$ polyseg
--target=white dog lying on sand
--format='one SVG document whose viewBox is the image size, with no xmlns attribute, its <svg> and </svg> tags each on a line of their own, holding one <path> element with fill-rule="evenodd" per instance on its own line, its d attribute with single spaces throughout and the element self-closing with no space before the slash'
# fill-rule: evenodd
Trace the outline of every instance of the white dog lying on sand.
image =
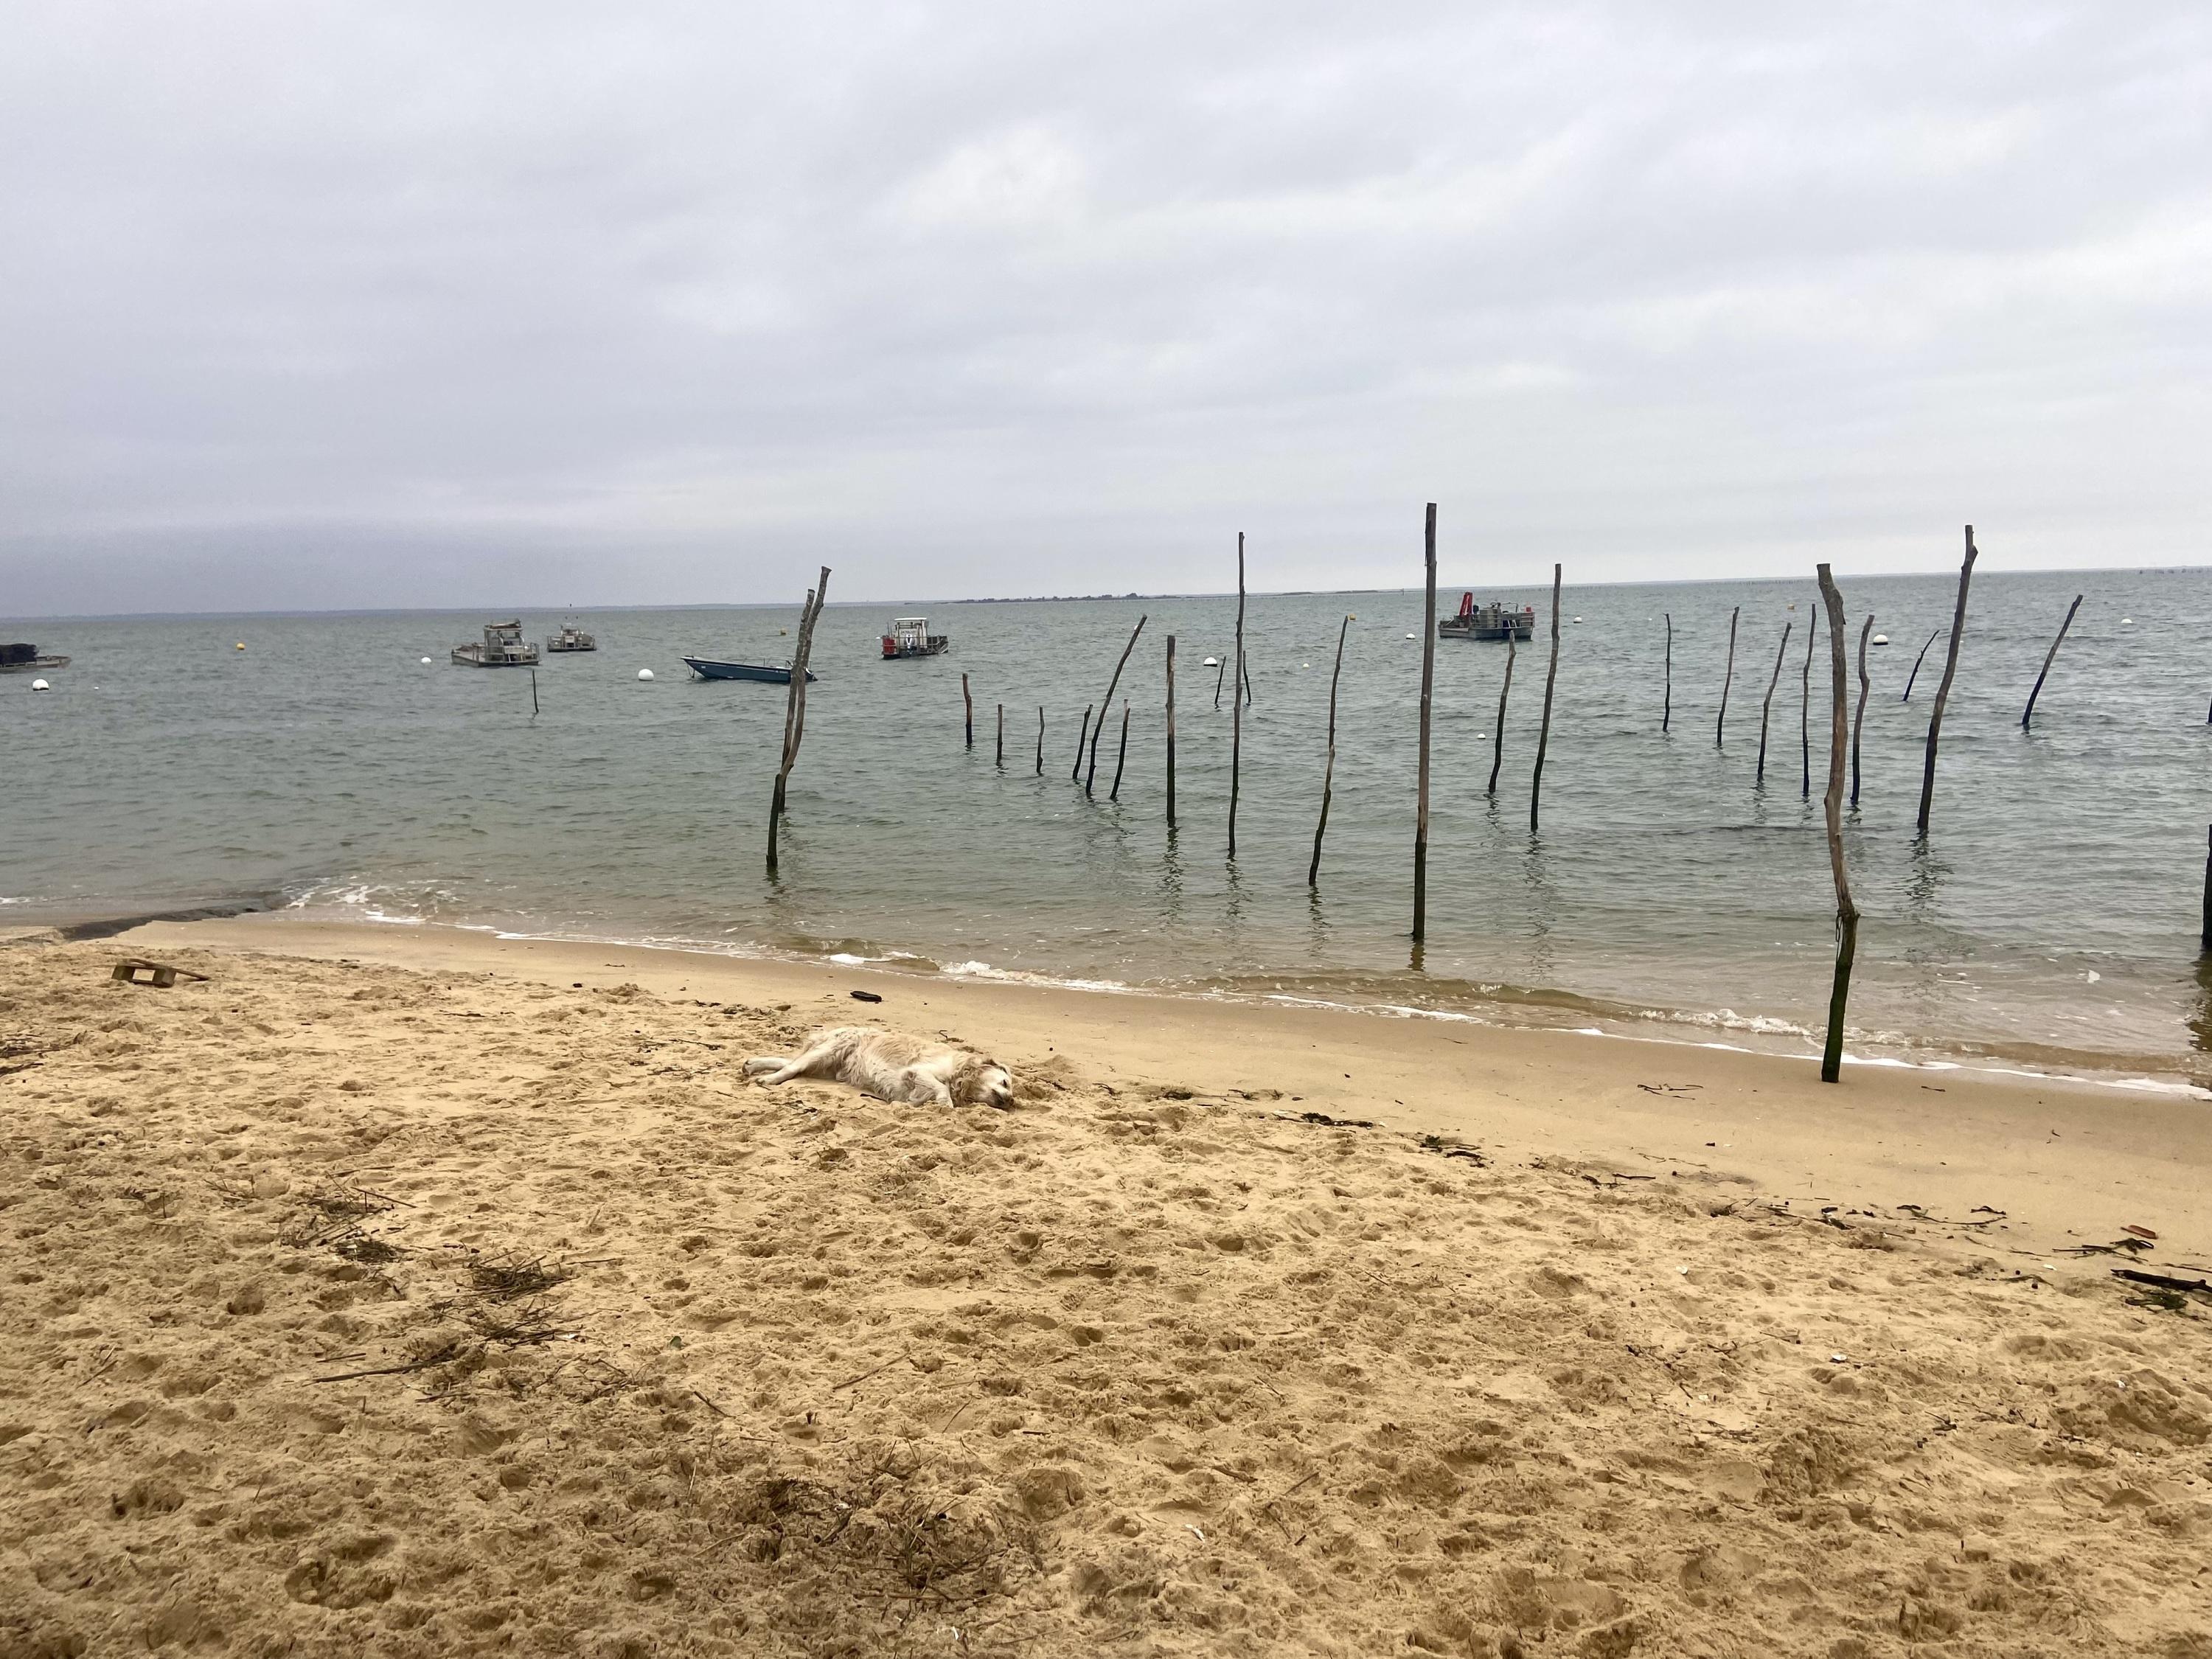
<svg viewBox="0 0 2212 1659">
<path fill-rule="evenodd" d="M 1012 1107 L 1012 1081 L 1007 1070 L 994 1060 L 958 1048 L 930 1045 L 911 1036 L 868 1028 L 845 1027 L 820 1031 L 798 1057 L 758 1056 L 745 1061 L 744 1073 L 771 1086 L 806 1076 L 842 1082 L 887 1101 L 925 1104 L 983 1104 L 1003 1109 Z"/>
</svg>

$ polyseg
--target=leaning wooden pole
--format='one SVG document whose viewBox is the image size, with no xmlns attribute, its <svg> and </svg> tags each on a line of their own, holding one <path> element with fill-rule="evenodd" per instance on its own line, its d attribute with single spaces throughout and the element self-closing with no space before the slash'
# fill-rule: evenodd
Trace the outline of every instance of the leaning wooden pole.
<svg viewBox="0 0 2212 1659">
<path fill-rule="evenodd" d="M 1345 641 L 1351 617 L 1347 614 L 1340 625 L 1329 695 L 1326 757 L 1320 811 L 1309 872 L 1309 886 L 1316 886 L 1322 844 L 1331 802 L 1335 747 L 1337 702 Z"/>
<path fill-rule="evenodd" d="M 1854 959 L 1858 915 L 1849 884 L 1841 833 L 1841 811 L 1847 735 L 1846 666 L 1843 639 L 1844 619 L 1842 599 L 1828 564 L 1818 566 L 1819 580 L 1831 635 L 1832 696 L 1829 771 L 1823 806 L 1837 904 L 1837 952 L 1820 1075 L 1824 1082 L 1838 1083 L 1850 980 Z"/>
<path fill-rule="evenodd" d="M 1494 798 L 1502 763 L 1503 739 L 1510 684 L 1515 663 L 1516 633 L 1510 622 L 1507 631 L 1508 655 L 1503 678 L 1496 725 L 1493 735 L 1493 763 L 1486 792 L 1486 796 Z"/>
<path fill-rule="evenodd" d="M 1244 700 L 1232 694 L 1232 767 L 1228 817 L 1227 854 L 1232 860 L 1236 855 L 1236 823 L 1241 782 L 1241 721 Z M 1237 532 L 1237 607 L 1235 633 L 1235 665 L 1243 684 L 1244 657 L 1245 569 L 1244 532 Z"/>
<path fill-rule="evenodd" d="M 1820 611 L 1816 607 L 1808 619 L 1808 631 L 1806 652 L 1801 678 L 1801 799 L 1809 800 L 1810 780 L 1809 760 L 1809 678 L 1814 650 L 1819 630 Z"/>
<path fill-rule="evenodd" d="M 1214 708 L 1218 711 L 1219 705 L 1224 681 L 1228 665 L 1226 659 L 1223 659 L 1217 665 L 1217 684 L 1213 702 Z"/>
<path fill-rule="evenodd" d="M 1417 947 L 1425 944 L 1427 852 L 1429 829 L 1433 671 L 1436 638 L 1437 506 L 1432 502 L 1426 505 L 1425 527 L 1425 599 L 1422 671 L 1419 709 L 1419 738 L 1416 836 L 1414 850 L 1413 941 Z"/>
<path fill-rule="evenodd" d="M 1759 744 L 1755 771 L 1755 783 L 1763 783 L 1764 765 L 1767 751 L 1771 706 L 1787 651 L 1789 637 L 1793 624 L 1786 620 L 1784 630 L 1778 646 L 1774 668 L 1763 704 Z"/>
<path fill-rule="evenodd" d="M 1664 691 L 1662 705 L 1662 734 L 1668 732 L 1671 719 L 1671 654 L 1672 637 L 1671 612 L 1664 615 L 1666 631 L 1664 675 Z"/>
<path fill-rule="evenodd" d="M 1176 635 L 1167 635 L 1165 656 L 1166 783 L 1166 823 L 1170 831 L 1176 827 L 1176 735 L 1175 687 Z"/>
<path fill-rule="evenodd" d="M 1044 707 L 1040 706 L 1038 712 L 1038 724 L 1036 759 L 1036 775 L 1041 776 L 1042 769 L 1046 723 L 1046 712 Z"/>
<path fill-rule="evenodd" d="M 1923 662 L 1928 651 L 1937 638 L 1941 636 L 1942 631 L 1940 628 L 1932 631 L 1916 659 L 1900 699 L 1900 702 L 1909 702 L 1910 696 Z"/>
<path fill-rule="evenodd" d="M 1125 699 L 1123 704 L 1123 717 L 1121 724 L 1116 763 L 1112 785 L 1109 790 L 1109 801 L 1117 801 L 1119 789 L 1125 768 L 1130 719 L 1129 702 Z"/>
<path fill-rule="evenodd" d="M 1091 793 L 1097 767 L 1097 752 L 1107 715 L 1110 711 L 1118 682 L 1148 617 L 1140 615 L 1112 676 L 1105 699 L 1100 705 L 1101 715 L 1097 726 L 1091 735 L 1089 759 L 1085 781 L 1086 796 Z"/>
<path fill-rule="evenodd" d="M 1071 781 L 1080 780 L 1091 724 L 1095 705 L 1086 706 L 1079 735 L 1079 742 L 1076 748 L 1074 763 L 1071 769 Z"/>
<path fill-rule="evenodd" d="M 1733 666 L 1741 606 L 1732 610 L 1727 660 L 1723 690 L 1716 726 L 1716 746 L 1722 747 L 1724 742 L 1724 722 L 1729 691 L 1732 684 Z"/>
<path fill-rule="evenodd" d="M 2027 703 L 2021 720 L 2022 730 L 2028 730 L 2036 702 L 2055 657 L 2085 596 L 2077 594 L 2070 605 L 2057 636 L 2050 648 Z"/>
<path fill-rule="evenodd" d="M 963 671 L 962 677 L 962 686 L 963 699 L 963 728 L 964 747 L 973 749 L 973 708 L 969 674 Z"/>
<path fill-rule="evenodd" d="M 1924 839 L 1929 830 L 1942 722 L 1954 678 L 1966 610 L 1972 572 L 1978 555 L 1971 525 L 1965 526 L 1966 546 L 1944 672 L 1936 696 L 1926 740 L 1923 783 L 1917 820 L 1918 835 Z"/>
<path fill-rule="evenodd" d="M 2201 937 L 2201 945 L 2203 952 L 2212 955 L 2212 830 L 2208 830 L 2208 854 L 2203 906 L 2203 925 Z"/>
<path fill-rule="evenodd" d="M 786 727 L 779 769 L 774 787 L 769 825 L 767 868 L 770 876 L 777 873 L 779 824 L 787 800 L 787 781 L 803 738 L 807 665 L 815 626 L 825 600 L 830 567 L 821 567 L 817 586 L 808 593 L 794 648 L 787 699 Z"/>
<path fill-rule="evenodd" d="M 1867 648 L 1875 618 L 1870 612 L 1863 622 L 1857 650 L 1858 699 L 1851 731 L 1850 805 L 1856 811 L 1859 802 L 1861 775 L 1861 739 L 1869 685 L 1867 666 Z"/>
<path fill-rule="evenodd" d="M 1533 774 L 1530 807 L 1530 827 L 1532 836 L 1539 830 L 1540 783 L 1548 744 L 1548 735 L 1559 651 L 1561 566 L 1555 562 L 1552 606 L 1550 651 L 1538 749 Z"/>
<path fill-rule="evenodd" d="M 995 706 L 997 710 L 995 765 L 1002 770 L 1005 763 L 1004 754 L 1005 735 L 1005 709 L 1002 702 Z"/>
</svg>

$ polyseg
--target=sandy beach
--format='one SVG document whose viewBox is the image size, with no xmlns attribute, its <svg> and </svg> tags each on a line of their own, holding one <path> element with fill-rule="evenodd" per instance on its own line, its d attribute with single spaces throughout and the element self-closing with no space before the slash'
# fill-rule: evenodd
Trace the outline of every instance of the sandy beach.
<svg viewBox="0 0 2212 1659">
<path fill-rule="evenodd" d="M 1778 1056 L 1310 1009 L 1194 1002 L 276 916 L 160 926 L 72 944 L 33 930 L 0 946 L 0 1218 L 9 1241 L 0 1395 L 0 1654 L 990 1654 L 2212 1655 L 2212 1297 L 2114 1276 L 2212 1279 L 2212 1109 L 2190 1097 L 1956 1071 L 1853 1066 L 1840 1088 Z M 970 1042 L 1013 1069 L 1012 1112 L 891 1106 L 830 1084 L 748 1085 L 739 1062 L 852 1022 Z M 108 977 L 137 955 L 204 975 L 161 990 Z"/>
</svg>

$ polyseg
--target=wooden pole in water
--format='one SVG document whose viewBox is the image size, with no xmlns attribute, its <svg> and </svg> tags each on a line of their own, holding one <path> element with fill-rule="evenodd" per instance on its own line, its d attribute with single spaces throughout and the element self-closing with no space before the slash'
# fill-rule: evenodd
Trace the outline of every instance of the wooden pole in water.
<svg viewBox="0 0 2212 1659">
<path fill-rule="evenodd" d="M 1740 611 L 1740 606 L 1732 611 L 1728 654 L 1722 698 L 1716 726 L 1716 748 L 1723 746 L 1725 715 L 1732 679 L 1733 665 Z"/>
<path fill-rule="evenodd" d="M 1340 625 L 1329 696 L 1327 747 L 1322 794 L 1309 874 L 1309 886 L 1316 886 L 1321 852 L 1331 801 L 1335 743 L 1337 697 L 1346 635 L 1351 617 L 1347 614 Z"/>
<path fill-rule="evenodd" d="M 1910 695 L 1924 657 L 1936 638 L 1942 635 L 1942 630 L 1939 629 L 1933 630 L 1917 657 L 1900 699 L 1900 702 L 1909 702 Z"/>
<path fill-rule="evenodd" d="M 1176 752 L 1175 684 L 1176 636 L 1167 635 L 1165 657 L 1166 772 L 1166 821 L 1171 831 L 1176 826 L 1176 800 L 1175 781 Z"/>
<path fill-rule="evenodd" d="M 1044 707 L 1040 706 L 1038 712 L 1039 720 L 1037 734 L 1036 762 L 1036 775 L 1042 776 L 1046 720 Z"/>
<path fill-rule="evenodd" d="M 2203 909 L 2201 943 L 2203 952 L 2212 953 L 2212 830 L 2208 830 L 2208 854 L 2205 887 L 2203 904 Z"/>
<path fill-rule="evenodd" d="M 1101 705 L 1101 715 L 1097 730 L 1091 734 L 1088 767 L 1085 779 L 1085 795 L 1091 794 L 1097 764 L 1097 750 L 1120 678 L 1148 617 L 1141 615 L 1119 660 L 1111 679 L 1107 695 Z"/>
<path fill-rule="evenodd" d="M 1214 708 L 1218 710 L 1220 702 L 1222 688 L 1228 664 L 1226 659 L 1223 659 L 1217 665 L 1217 684 L 1214 700 Z"/>
<path fill-rule="evenodd" d="M 1079 735 L 1074 763 L 1071 769 L 1071 781 L 1079 781 L 1085 757 L 1085 746 L 1091 728 L 1091 717 L 1096 705 L 1086 706 Z"/>
<path fill-rule="evenodd" d="M 780 765 L 774 788 L 769 826 L 767 867 L 769 875 L 776 874 L 780 821 L 787 800 L 787 780 L 803 738 L 807 668 L 814 629 L 824 603 L 830 568 L 821 567 L 817 586 L 807 594 L 794 650 L 787 698 L 786 730 Z"/>
<path fill-rule="evenodd" d="M 1486 797 L 1494 797 L 1502 762 L 1503 736 L 1510 689 L 1516 657 L 1517 633 L 1509 616 L 1507 638 L 1508 657 L 1503 678 L 1496 726 L 1493 735 L 1493 764 L 1486 792 Z"/>
<path fill-rule="evenodd" d="M 969 675 L 964 671 L 962 675 L 962 686 L 963 699 L 963 726 L 964 746 L 973 749 L 973 708 Z"/>
<path fill-rule="evenodd" d="M 1666 613 L 1664 617 L 1666 627 L 1664 698 L 1662 705 L 1662 735 L 1668 732 L 1671 718 L 1671 647 L 1672 638 L 1671 613 Z"/>
<path fill-rule="evenodd" d="M 1245 706 L 1249 707 L 1253 701 L 1251 683 L 1248 659 L 1242 671 Z"/>
<path fill-rule="evenodd" d="M 1810 781 L 1809 760 L 1809 675 L 1814 650 L 1819 630 L 1820 610 L 1816 607 L 1808 621 L 1807 651 L 1802 674 L 1801 696 L 1801 765 L 1802 775 L 1800 799 L 1809 800 Z"/>
<path fill-rule="evenodd" d="M 1425 943 L 1426 870 L 1430 812 L 1431 743 L 1434 654 L 1436 640 L 1437 507 L 1433 502 L 1426 504 L 1425 527 L 1425 612 L 1421 686 L 1419 696 L 1416 842 L 1414 850 L 1413 941 L 1417 947 Z"/>
<path fill-rule="evenodd" d="M 995 765 L 1001 770 L 1004 766 L 1005 713 L 1003 702 L 996 705 L 997 716 Z"/>
<path fill-rule="evenodd" d="M 1125 699 L 1116 765 L 1112 785 L 1109 793 L 1109 801 L 1117 801 L 1119 788 L 1125 765 L 1130 717 L 1129 702 Z"/>
<path fill-rule="evenodd" d="M 1870 612 L 1863 623 L 1858 647 L 1857 666 L 1859 693 L 1851 732 L 1850 805 L 1856 811 L 1859 801 L 1861 775 L 1860 768 L 1861 737 L 1869 685 L 1867 666 L 1867 647 L 1875 619 Z"/>
<path fill-rule="evenodd" d="M 1767 752 L 1769 720 L 1771 702 L 1786 653 L 1789 637 L 1793 623 L 1785 620 L 1785 627 L 1778 648 L 1773 672 L 1762 708 L 1761 731 L 1755 775 L 1755 783 L 1763 783 L 1764 765 Z"/>
<path fill-rule="evenodd" d="M 1233 860 L 1236 854 L 1236 823 L 1241 780 L 1241 718 L 1243 701 L 1232 695 L 1232 771 L 1228 819 L 1228 856 Z M 1245 567 L 1244 532 L 1238 532 L 1237 542 L 1238 599 L 1235 634 L 1235 660 L 1242 684 L 1244 659 Z"/>
<path fill-rule="evenodd" d="M 1831 751 L 1823 809 L 1837 902 L 1838 947 L 1820 1075 L 1824 1082 L 1838 1083 L 1850 979 L 1854 959 L 1858 915 L 1849 884 L 1841 833 L 1840 811 L 1844 777 L 1847 705 L 1843 603 L 1828 564 L 1818 566 L 1819 580 L 1830 629 L 1832 675 Z"/>
<path fill-rule="evenodd" d="M 532 705 L 533 719 L 538 715 L 540 710 L 536 668 L 530 669 L 530 681 L 532 696 Z"/>
<path fill-rule="evenodd" d="M 1540 781 L 1548 744 L 1548 733 L 1559 649 L 1561 566 L 1555 562 L 1551 624 L 1551 646 L 1538 750 L 1532 781 L 1530 824 L 1532 836 L 1538 832 Z"/>
<path fill-rule="evenodd" d="M 1924 839 L 1928 834 L 1936 775 L 1941 726 L 1955 675 L 1961 635 L 1966 611 L 1972 571 L 1978 555 L 1972 525 L 1965 526 L 1966 550 L 1960 574 L 1954 620 L 1948 645 L 1945 669 L 1936 694 L 1927 735 L 1923 782 L 1917 816 L 1917 834 Z"/>
<path fill-rule="evenodd" d="M 2022 729 L 2028 731 L 2034 707 L 2050 668 L 2085 595 L 2077 594 L 2069 610 L 2061 628 L 2050 649 L 2027 701 L 2021 721 Z"/>
</svg>

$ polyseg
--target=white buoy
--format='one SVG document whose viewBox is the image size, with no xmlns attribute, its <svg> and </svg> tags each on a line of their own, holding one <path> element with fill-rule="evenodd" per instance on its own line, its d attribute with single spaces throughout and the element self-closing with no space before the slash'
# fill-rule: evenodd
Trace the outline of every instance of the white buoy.
<svg viewBox="0 0 2212 1659">
<path fill-rule="evenodd" d="M 1302 669 L 1310 669 L 1311 665 L 1310 663 L 1301 663 Z"/>
<path fill-rule="evenodd" d="M 422 665 L 431 665 L 433 660 L 430 657 L 426 655 L 420 659 Z"/>
<path fill-rule="evenodd" d="M 36 678 L 32 682 L 31 688 L 32 691 L 47 691 L 51 690 L 49 683 L 45 678 Z"/>
<path fill-rule="evenodd" d="M 2123 617 L 2121 620 L 2121 625 L 2133 625 L 2133 617 Z"/>
<path fill-rule="evenodd" d="M 637 679 L 641 682 L 652 682 L 655 678 L 653 672 L 649 669 L 641 669 L 637 674 Z"/>
<path fill-rule="evenodd" d="M 1581 617 L 1577 616 L 1572 618 L 1571 621 L 1574 625 L 1579 625 L 1583 623 L 1583 620 Z"/>
<path fill-rule="evenodd" d="M 1206 656 L 1202 662 L 1202 666 L 1216 666 L 1219 665 L 1218 659 L 1212 656 Z"/>
<path fill-rule="evenodd" d="M 1888 635 L 1878 634 L 1872 636 L 1870 643 L 1878 646 L 1885 646 L 1890 643 Z"/>
<path fill-rule="evenodd" d="M 1417 640 L 1419 636 L 1417 634 L 1409 632 L 1405 636 L 1406 640 L 1412 641 Z"/>
<path fill-rule="evenodd" d="M 234 649 L 238 651 L 243 651 L 246 648 L 243 641 L 235 643 Z"/>
</svg>

